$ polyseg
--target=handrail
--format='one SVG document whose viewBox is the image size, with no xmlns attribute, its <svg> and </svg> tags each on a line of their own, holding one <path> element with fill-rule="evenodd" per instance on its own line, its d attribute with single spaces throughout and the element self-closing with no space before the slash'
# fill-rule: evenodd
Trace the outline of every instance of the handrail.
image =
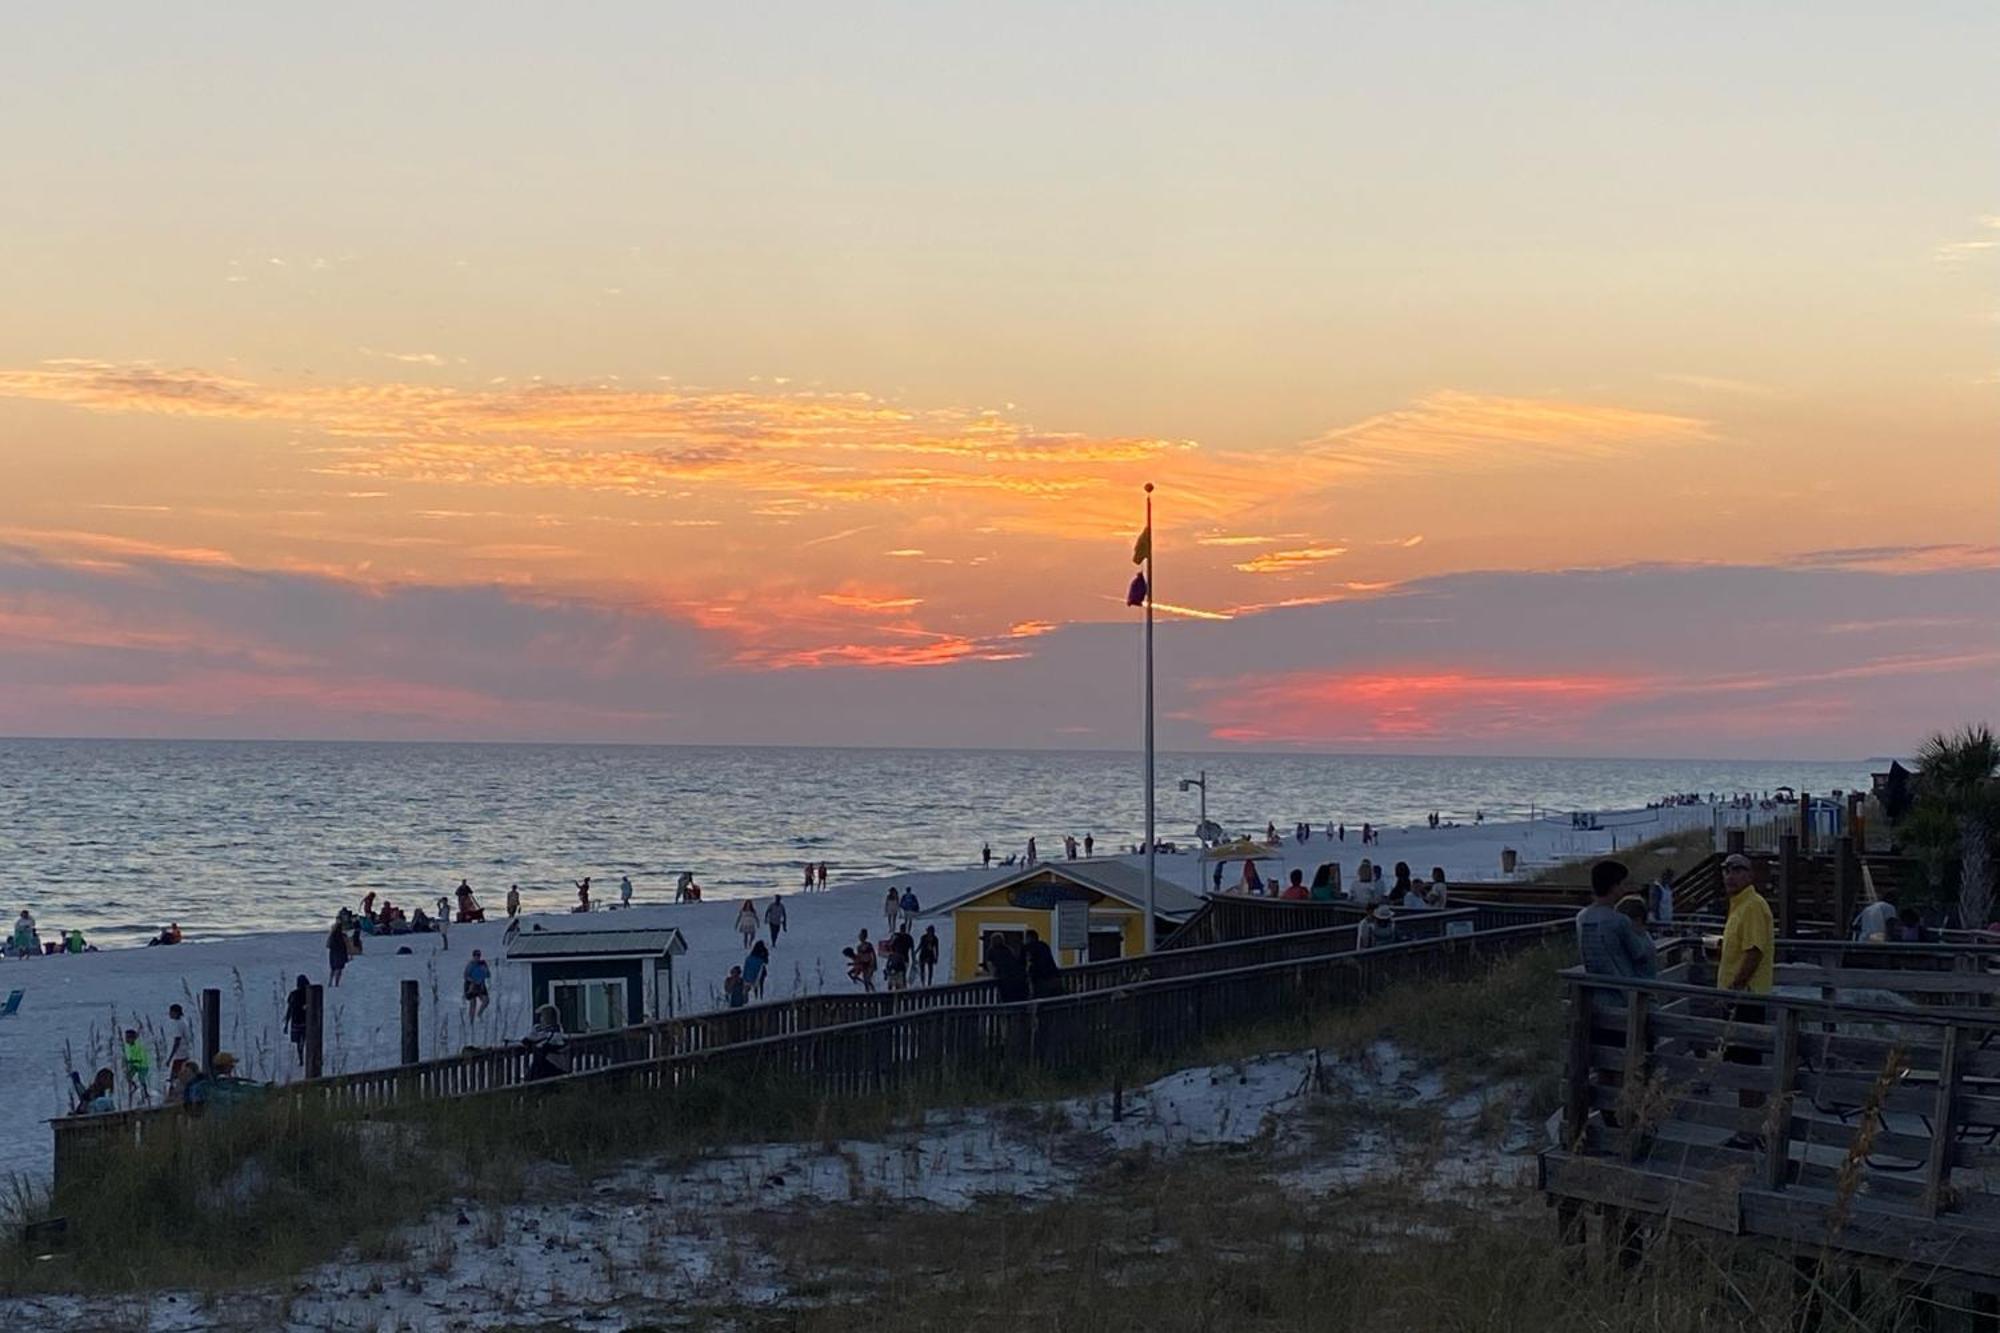
<svg viewBox="0 0 2000 1333">
<path fill-rule="evenodd" d="M 1563 933 L 1565 923 L 1552 921 L 1497 928 L 1493 931 L 1457 936 L 1444 935 L 1304 959 L 1285 960 L 1218 971 L 1199 972 L 1133 983 L 1124 987 L 1075 993 L 989 1006 L 990 1011 L 1002 1013 L 1041 1013 L 1115 1002 L 1126 1003 L 1151 994 L 1261 976 L 1315 962 L 1378 960 L 1532 939 Z M 783 1034 L 663 1057 L 580 1071 L 537 1081 L 526 1087 L 547 1088 L 615 1077 L 680 1061 L 702 1061 L 791 1045 L 806 1037 L 824 1040 L 884 1030 L 906 1020 L 934 1017 L 940 1010 L 928 1010 L 911 1014 L 882 1016 L 795 1034 Z M 493 1088 L 472 1095 L 516 1091 L 520 1088 Z"/>
<path fill-rule="evenodd" d="M 1822 1016 L 1850 1016 L 1895 1023 L 1914 1023 L 1927 1026 L 1974 1026 L 2000 1028 L 2000 1009 L 1947 1006 L 1882 1006 L 1766 992 L 1746 992 L 1717 987 L 1585 973 L 1580 966 L 1560 970 L 1558 975 L 1569 989 L 1629 992 L 1712 1001 L 1723 999 L 1769 1007 L 1796 1009 Z"/>
</svg>

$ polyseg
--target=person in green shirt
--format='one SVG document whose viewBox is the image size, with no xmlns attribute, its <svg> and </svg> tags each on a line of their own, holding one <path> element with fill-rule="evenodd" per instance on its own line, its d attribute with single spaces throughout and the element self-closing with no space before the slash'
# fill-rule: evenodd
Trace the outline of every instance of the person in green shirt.
<svg viewBox="0 0 2000 1333">
<path fill-rule="evenodd" d="M 1717 974 L 1717 986 L 1747 997 L 1769 995 L 1774 984 L 1775 952 L 1773 917 L 1768 903 L 1755 888 L 1753 863 L 1742 853 L 1734 853 L 1724 861 L 1723 880 L 1730 898 Z M 1731 1007 L 1730 1022 L 1739 1026 L 1762 1026 L 1769 1020 L 1765 1005 L 1741 998 Z M 1722 1058 L 1729 1063 L 1759 1067 L 1764 1062 L 1760 1052 L 1744 1045 L 1726 1046 Z M 1762 1147 L 1762 1137 L 1740 1127 L 1724 1144 L 1731 1148 L 1753 1150 Z M 1765 1093 L 1743 1088 L 1738 1095 L 1739 1108 L 1748 1111 L 1764 1107 Z"/>
<path fill-rule="evenodd" d="M 151 1098 L 149 1082 L 151 1063 L 150 1055 L 137 1030 L 127 1028 L 124 1032 L 123 1060 L 128 1102 L 150 1103 Z"/>
</svg>

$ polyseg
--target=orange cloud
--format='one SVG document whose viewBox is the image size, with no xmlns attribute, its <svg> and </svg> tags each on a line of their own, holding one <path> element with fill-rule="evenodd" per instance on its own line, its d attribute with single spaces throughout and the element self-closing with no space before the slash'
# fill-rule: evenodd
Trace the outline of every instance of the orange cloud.
<svg viewBox="0 0 2000 1333">
<path fill-rule="evenodd" d="M 1346 554 L 1349 548 L 1342 546 L 1300 548 L 1267 552 L 1233 566 L 1236 570 L 1248 573 L 1290 573 L 1308 569 Z"/>
</svg>

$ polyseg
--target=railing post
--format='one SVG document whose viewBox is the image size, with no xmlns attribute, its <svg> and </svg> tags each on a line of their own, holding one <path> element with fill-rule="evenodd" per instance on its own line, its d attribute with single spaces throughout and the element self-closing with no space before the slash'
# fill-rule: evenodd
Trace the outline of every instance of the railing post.
<svg viewBox="0 0 2000 1333">
<path fill-rule="evenodd" d="M 1589 1111 L 1590 1042 L 1590 1000 L 1587 989 L 1573 982 L 1568 989 L 1570 1011 L 1563 1127 L 1563 1145 L 1566 1150 L 1574 1150 L 1580 1145 Z"/>
<path fill-rule="evenodd" d="M 1960 1028 L 1955 1025 L 1947 1028 L 1942 1048 L 1934 1113 L 1931 1148 L 1926 1170 L 1922 1206 L 1924 1217 L 1935 1218 L 1947 1200 L 1951 1166 L 1950 1156 L 1954 1140 L 1954 1115 L 1959 1082 L 1958 1055 Z"/>
<path fill-rule="evenodd" d="M 1650 997 L 1645 991 L 1634 991 L 1627 995 L 1626 1051 L 1618 1118 L 1624 1133 L 1623 1154 L 1627 1161 L 1636 1160 L 1641 1150 L 1641 1130 L 1634 1111 L 1642 1099 L 1640 1089 L 1648 1070 L 1647 1020 Z"/>
<path fill-rule="evenodd" d="M 1846 938 L 1857 913 L 1858 865 L 1854 855 L 1854 842 L 1851 836 L 1844 835 L 1836 841 L 1833 870 L 1835 931 L 1836 938 Z"/>
<path fill-rule="evenodd" d="M 1811 799 L 1809 793 L 1801 791 L 1798 798 L 1799 824 L 1798 834 L 1800 852 L 1805 855 L 1811 855 L 1814 843 L 1810 821 Z"/>
<path fill-rule="evenodd" d="M 416 979 L 404 979 L 400 987 L 401 1009 L 401 1062 L 406 1065 L 415 1064 L 419 1059 L 419 1017 L 420 985 Z"/>
<path fill-rule="evenodd" d="M 1776 1010 L 1774 1066 L 1775 1086 L 1771 1109 L 1767 1117 L 1767 1141 L 1764 1165 L 1764 1185 L 1773 1190 L 1784 1187 L 1789 1171 L 1789 1145 L 1792 1118 L 1791 1107 L 1796 1081 L 1798 1058 L 1799 1016 L 1797 1010 L 1787 1006 Z"/>
<path fill-rule="evenodd" d="M 204 1073 L 212 1076 L 214 1072 L 215 1058 L 220 1048 L 221 1018 L 221 991 L 215 987 L 202 990 L 200 1000 L 202 1056 L 202 1068 Z"/>
<path fill-rule="evenodd" d="M 1779 933 L 1783 938 L 1797 935 L 1797 899 L 1799 883 L 1799 860 L 1800 842 L 1797 834 L 1785 834 L 1780 837 L 1777 866 L 1778 872 L 1777 887 L 1780 911 Z"/>
<path fill-rule="evenodd" d="M 307 1020 L 305 1054 L 305 1074 L 308 1079 L 318 1079 L 324 1075 L 324 989 L 322 985 L 315 984 L 310 987 L 307 1005 Z"/>
</svg>

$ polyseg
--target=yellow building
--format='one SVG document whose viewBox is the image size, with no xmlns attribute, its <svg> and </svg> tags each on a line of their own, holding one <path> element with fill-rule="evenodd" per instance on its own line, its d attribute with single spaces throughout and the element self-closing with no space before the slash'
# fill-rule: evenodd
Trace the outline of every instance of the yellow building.
<svg viewBox="0 0 2000 1333">
<path fill-rule="evenodd" d="M 1081 903 L 1087 926 L 1087 944 L 1057 952 L 1061 965 L 1136 955 L 1143 951 L 1144 871 L 1119 861 L 1043 862 L 1016 869 L 926 911 L 925 916 L 950 916 L 952 930 L 951 979 L 962 981 L 978 977 L 985 936 L 997 932 L 1018 946 L 1031 928 L 1053 947 L 1058 943 L 1057 916 L 1062 903 Z M 1155 878 L 1156 938 L 1161 938 L 1201 907 L 1202 898 L 1162 878 Z"/>
</svg>

